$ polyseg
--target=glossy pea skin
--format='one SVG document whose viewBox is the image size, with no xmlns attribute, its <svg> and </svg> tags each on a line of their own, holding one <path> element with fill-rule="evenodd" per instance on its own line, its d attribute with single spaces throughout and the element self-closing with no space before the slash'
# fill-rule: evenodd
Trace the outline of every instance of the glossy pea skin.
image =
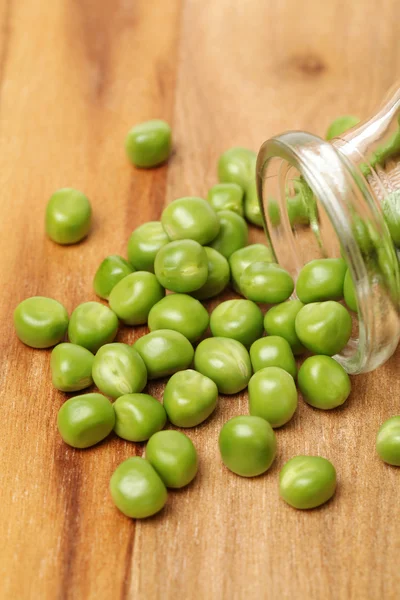
<svg viewBox="0 0 400 600">
<path fill-rule="evenodd" d="M 113 341 L 118 331 L 118 319 L 115 313 L 109 307 L 97 302 L 86 302 L 76 307 L 71 316 L 68 328 L 68 335 L 70 342 L 84 347 L 94 353 L 103 345 Z"/>
<path fill-rule="evenodd" d="M 197 473 L 198 469 L 198 461 L 197 452 L 191 440 L 184 434 L 180 432 L 172 430 L 165 430 L 155 433 L 149 440 L 146 447 L 146 458 L 150 463 L 168 488 L 181 488 L 187 485 L 193 480 Z"/>
<path fill-rule="evenodd" d="M 192 239 L 202 245 L 207 245 L 216 237 L 220 229 L 220 223 L 217 214 L 209 202 L 199 197 L 184 197 L 171 202 L 163 211 L 161 218 L 162 225 L 171 241 Z"/>
<path fill-rule="evenodd" d="M 334 495 L 336 488 L 336 471 L 332 463 L 323 457 L 315 456 L 296 456 L 288 461 L 283 467 L 280 472 L 279 479 L 279 489 L 281 497 L 292 507 L 298 509 L 311 509 L 319 506 L 325 503 Z"/>
<path fill-rule="evenodd" d="M 301 343 L 296 333 L 295 326 L 295 320 L 298 313 L 304 305 L 300 300 L 290 300 L 280 304 L 269 309 L 265 315 L 264 320 L 264 328 L 267 334 L 270 335 L 283 337 L 290 345 L 294 354 L 298 355 L 304 352 L 304 347 Z"/>
<path fill-rule="evenodd" d="M 151 331 L 162 329 L 168 329 L 180 332 L 192 343 L 196 341 L 203 335 L 207 328 L 209 323 L 209 314 L 202 304 L 197 300 L 186 294 L 169 294 L 152 307 L 148 319 L 148 326 Z"/>
<path fill-rule="evenodd" d="M 46 208 L 45 225 L 47 235 L 55 242 L 62 245 L 74 244 L 86 237 L 90 230 L 91 224 L 91 206 L 87 197 L 80 191 L 70 188 L 64 188 L 55 192 L 49 200 Z"/>
<path fill-rule="evenodd" d="M 359 123 L 360 119 L 354 116 L 350 115 L 345 115 L 335 119 L 330 125 L 327 131 L 326 135 L 326 139 L 330 140 L 341 135 Z"/>
<path fill-rule="evenodd" d="M 241 293 L 240 288 L 240 278 L 245 269 L 253 263 L 256 262 L 273 262 L 273 256 L 271 250 L 263 244 L 251 244 L 251 245 L 241 248 L 230 255 L 229 259 L 229 263 L 231 271 L 232 285 L 236 292 Z"/>
<path fill-rule="evenodd" d="M 192 362 L 194 354 L 193 348 L 189 341 L 180 332 L 165 329 L 154 331 L 140 338 L 135 342 L 134 347 L 139 353 L 143 360 L 146 366 L 149 380 L 168 376 L 173 374 L 178 371 L 183 370 L 188 368 Z"/>
<path fill-rule="evenodd" d="M 38 296 L 34 296 L 26 299 L 19 303 L 14 311 L 13 316 L 14 325 L 18 338 L 25 344 L 31 347 L 41 349 L 53 346 L 60 342 L 64 337 L 68 327 L 68 313 L 62 304 L 55 300 L 50 298 Z"/>
<path fill-rule="evenodd" d="M 384 217 L 391 236 L 393 242 L 396 247 L 400 249 L 400 190 L 396 190 L 385 197 L 382 203 L 382 208 Z"/>
<path fill-rule="evenodd" d="M 327 259 L 317 259 L 309 262 L 300 271 L 296 284 L 296 292 L 299 298 L 303 303 L 307 303 L 328 300 L 339 300 L 343 298 L 343 288 L 345 275 L 347 267 L 345 261 L 341 258 L 329 258 Z"/>
<path fill-rule="evenodd" d="M 349 309 L 355 312 L 358 310 L 357 303 L 357 298 L 354 284 L 349 270 L 347 270 L 344 281 L 343 293 L 345 302 Z"/>
<path fill-rule="evenodd" d="M 301 366 L 298 373 L 298 387 L 302 394 L 305 401 L 313 407 L 325 410 L 333 409 L 343 404 L 347 399 L 351 391 L 351 383 L 348 375 L 340 364 L 330 357 L 322 355 L 323 356 L 314 356 L 307 358 Z"/>
<path fill-rule="evenodd" d="M 328 301 L 324 302 L 317 302 L 308 304 L 303 307 L 296 316 L 295 325 L 297 335 L 301 342 L 307 349 L 316 354 L 332 356 L 340 352 L 346 345 L 350 339 L 352 328 L 352 320 L 350 315 L 345 307 L 339 303 L 334 301 Z"/>
<path fill-rule="evenodd" d="M 218 337 L 214 337 L 203 340 L 196 348 L 194 359 L 194 363 L 195 369 L 216 383 L 219 392 L 223 394 L 235 394 L 243 389 L 248 385 L 252 372 L 250 358 L 245 346 L 236 340 L 228 338 Z"/>
<path fill-rule="evenodd" d="M 208 261 L 208 275 L 205 284 L 190 294 L 195 298 L 201 300 L 208 299 L 216 296 L 224 290 L 228 284 L 230 279 L 230 268 L 227 259 L 214 248 L 204 247 Z"/>
<path fill-rule="evenodd" d="M 246 245 L 248 240 L 248 228 L 244 219 L 239 215 L 229 210 L 219 211 L 218 215 L 221 227 L 219 232 L 215 239 L 209 245 L 216 250 L 226 258 L 229 259 L 232 253 Z"/>
<path fill-rule="evenodd" d="M 286 371 L 294 378 L 296 377 L 297 369 L 293 353 L 289 343 L 283 337 L 277 336 L 268 336 L 256 340 L 252 345 L 250 349 L 250 357 L 254 373 L 267 367 L 278 367 Z"/>
<path fill-rule="evenodd" d="M 52 381 L 55 388 L 64 392 L 69 392 L 78 391 L 90 386 L 93 382 L 92 375 L 92 368 L 94 359 L 94 355 L 84 347 L 69 343 L 61 343 L 56 346 L 51 353 L 50 366 L 52 377 Z"/>
<path fill-rule="evenodd" d="M 93 282 L 93 287 L 96 294 L 101 298 L 108 299 L 112 290 L 119 281 L 128 275 L 132 273 L 134 269 L 132 267 L 123 257 L 116 255 L 110 255 L 103 260 L 96 272 Z"/>
<path fill-rule="evenodd" d="M 222 460 L 225 466 L 235 474 L 245 477 L 252 477 L 257 476 L 267 471 L 274 461 L 276 454 L 276 439 L 275 434 L 270 424 L 265 420 L 257 416 L 246 416 L 235 417 L 226 422 L 220 431 L 219 440 L 219 447 Z"/>
<path fill-rule="evenodd" d="M 244 211 L 245 217 L 248 221 L 254 225 L 259 227 L 263 227 L 263 218 L 259 201 L 258 196 L 255 174 L 254 174 L 246 189 L 244 201 Z"/>
<path fill-rule="evenodd" d="M 220 157 L 218 163 L 218 177 L 220 182 L 227 183 L 235 183 L 241 187 L 244 191 L 246 189 L 251 179 L 255 177 L 255 171 L 256 153 L 248 149 L 240 147 L 234 147 L 224 152 Z"/>
<path fill-rule="evenodd" d="M 262 262 L 255 262 L 248 266 L 243 272 L 241 276 L 239 286 L 241 291 L 245 297 L 256 302 L 271 304 L 281 303 L 289 298 L 294 289 L 294 283 L 290 274 L 276 263 Z"/>
<path fill-rule="evenodd" d="M 256 372 L 250 379 L 248 388 L 249 406 L 250 415 L 258 416 L 268 421 L 273 428 L 280 427 L 288 422 L 293 416 L 297 408 L 298 400 L 296 386 L 293 377 L 286 371 L 278 367 L 271 366 L 262 369 Z"/>
<path fill-rule="evenodd" d="M 128 242 L 127 253 L 130 264 L 137 270 L 142 271 L 148 271 L 154 274 L 154 264 L 155 258 L 159 250 L 165 245 L 171 242 L 160 221 L 152 221 L 143 224 L 136 228 L 132 233 Z"/>
<path fill-rule="evenodd" d="M 111 308 L 123 323 L 130 325 L 141 325 L 147 323 L 148 316 L 152 307 L 164 297 L 165 291 L 154 274 L 144 271 L 137 271 L 127 276 L 115 285 L 109 296 L 109 302 Z"/>
<path fill-rule="evenodd" d="M 223 210 L 229 210 L 243 216 L 243 189 L 235 183 L 220 183 L 213 186 L 209 191 L 207 197 L 208 201 L 216 212 L 219 212 Z"/>
<path fill-rule="evenodd" d="M 161 164 L 167 160 L 171 152 L 172 143 L 170 126 L 163 120 L 154 119 L 140 123 L 132 128 L 127 135 L 125 142 L 125 148 L 128 158 L 133 165 L 140 168 L 150 168 Z"/>
<path fill-rule="evenodd" d="M 207 419 L 215 409 L 218 398 L 218 389 L 215 383 L 207 377 L 191 369 L 178 372 L 171 377 L 165 387 L 163 399 L 163 404 L 169 419 L 172 424 L 178 427 L 193 427 L 198 425 Z"/>
<path fill-rule="evenodd" d="M 178 240 L 170 243 L 162 247 L 158 253 L 155 260 L 155 275 L 162 286 L 174 292 L 181 293 L 188 293 L 199 289 L 206 283 L 208 275 L 208 260 L 206 251 L 199 243 L 193 240 Z"/>
<path fill-rule="evenodd" d="M 101 392 L 113 398 L 117 398 L 122 395 L 141 392 L 147 383 L 147 372 L 146 367 L 139 353 L 132 347 L 126 344 L 120 343 L 113 343 L 102 346 L 98 351 L 94 359 L 92 371 L 92 376 L 95 383 Z"/>
<path fill-rule="evenodd" d="M 150 517 L 160 511 L 164 506 L 167 500 L 167 491 L 165 486 L 161 479 L 149 462 L 145 459 L 140 457 L 132 457 L 121 463 L 114 472 L 110 480 L 110 492 L 114 503 L 119 510 L 124 514 L 129 517 L 137 519 Z"/>
<path fill-rule="evenodd" d="M 110 401 L 103 395 L 96 393 L 82 395 L 73 397 L 66 401 L 61 407 L 58 413 L 57 422 L 58 430 L 64 442 L 75 448 L 87 448 L 98 443 L 108 436 L 114 427 L 115 419 L 115 415 L 113 407 Z"/>
<path fill-rule="evenodd" d="M 163 428 L 166 422 L 166 413 L 164 408 L 157 399 L 147 394 L 135 393 L 121 395 L 114 403 L 115 419 L 114 431 L 119 437 L 128 441 L 137 442 L 142 442 L 148 440 L 155 433 Z"/>
<path fill-rule="evenodd" d="M 378 432 L 376 442 L 376 449 L 379 456 L 385 463 L 394 466 L 400 466 L 400 415 L 392 417 L 383 423 Z"/>
<path fill-rule="evenodd" d="M 233 299 L 221 303 L 212 311 L 210 319 L 210 328 L 213 336 L 218 337 L 231 338 L 240 342 L 247 347 L 251 345 L 254 341 L 262 336 L 263 332 L 263 315 L 259 307 L 253 302 L 249 300 L 237 299 Z"/>
</svg>

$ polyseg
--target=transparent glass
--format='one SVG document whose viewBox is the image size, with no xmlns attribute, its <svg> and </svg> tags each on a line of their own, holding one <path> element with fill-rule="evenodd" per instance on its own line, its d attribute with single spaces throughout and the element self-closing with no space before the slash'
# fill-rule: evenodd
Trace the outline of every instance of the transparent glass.
<svg viewBox="0 0 400 600">
<path fill-rule="evenodd" d="M 400 246 L 400 85 L 397 85 L 374 116 L 329 142 L 311 134 L 299 131 L 287 132 L 266 141 L 259 151 L 257 162 L 257 185 L 266 233 L 277 261 L 295 277 L 304 264 L 314 259 L 343 256 L 347 263 L 356 289 L 358 317 L 354 319 L 353 335 L 344 351 L 335 357 L 350 374 L 373 370 L 385 362 L 395 352 L 400 336 L 400 279 L 396 245 Z"/>
</svg>

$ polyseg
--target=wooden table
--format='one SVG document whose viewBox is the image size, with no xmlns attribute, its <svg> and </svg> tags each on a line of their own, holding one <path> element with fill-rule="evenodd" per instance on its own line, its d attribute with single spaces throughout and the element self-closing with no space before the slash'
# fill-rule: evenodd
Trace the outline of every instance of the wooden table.
<svg viewBox="0 0 400 600">
<path fill-rule="evenodd" d="M 221 465 L 216 440 L 223 421 L 247 411 L 246 395 L 222 398 L 214 419 L 188 433 L 199 449 L 201 468 L 196 481 L 185 490 L 171 493 L 167 507 L 157 518 L 135 523 L 117 512 L 109 499 L 108 484 L 112 471 L 124 459 L 144 449 L 115 438 L 87 451 L 75 451 L 63 444 L 56 430 L 56 414 L 65 397 L 50 385 L 49 352 L 29 349 L 17 340 L 12 327 L 12 310 L 21 299 L 37 294 L 55 297 L 71 311 L 78 303 L 95 299 L 91 279 L 100 260 L 109 253 L 125 254 L 127 239 L 133 228 L 144 221 L 159 218 L 163 204 L 183 195 L 203 195 L 216 180 L 216 159 L 228 146 L 243 145 L 257 149 L 268 136 L 289 128 L 302 128 L 322 134 L 333 117 L 349 112 L 366 117 L 400 72 L 399 9 L 397 0 L 379 2 L 236 0 L 52 0 L 0 0 L 1 43 L 0 47 L 1 331 L 1 468 L 0 473 L 1 517 L 0 598 L 5 599 L 216 599 L 383 600 L 400 598 L 400 470 L 386 466 L 375 457 L 374 442 L 378 426 L 388 417 L 399 412 L 399 359 L 395 357 L 377 372 L 353 379 L 354 391 L 345 408 L 324 414 L 301 403 L 294 421 L 279 432 L 279 457 L 268 475 L 252 480 L 237 478 Z M 320 510 L 296 512 L 278 499 L 277 476 L 281 466 L 291 455 L 320 454 L 331 459 L 338 469 L 339 485 L 335 499 Z M 84 243 L 71 247 L 57 246 L 45 237 L 43 216 L 47 199 L 56 188 L 70 185 L 86 192 L 94 206 L 94 230 Z M 175 153 L 167 166 L 151 171 L 139 171 L 128 165 L 123 148 L 125 134 L 133 124 L 150 117 L 166 118 L 174 127 Z M 118 339 L 131 342 L 146 329 L 123 330 Z M 161 398 L 161 383 L 149 388 Z"/>
</svg>

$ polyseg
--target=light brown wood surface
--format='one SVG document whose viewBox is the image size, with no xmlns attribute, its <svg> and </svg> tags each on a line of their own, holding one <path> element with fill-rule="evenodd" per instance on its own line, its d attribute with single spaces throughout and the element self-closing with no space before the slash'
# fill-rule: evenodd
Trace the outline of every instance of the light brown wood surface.
<svg viewBox="0 0 400 600">
<path fill-rule="evenodd" d="M 301 403 L 295 419 L 278 434 L 279 455 L 269 474 L 251 481 L 234 476 L 221 465 L 216 441 L 220 427 L 231 416 L 247 412 L 247 396 L 223 397 L 212 420 L 188 432 L 199 450 L 201 468 L 196 481 L 186 489 L 171 493 L 165 510 L 153 519 L 136 523 L 119 514 L 110 501 L 107 483 L 114 468 L 125 458 L 143 452 L 143 447 L 114 438 L 88 451 L 75 451 L 63 444 L 56 430 L 56 412 L 66 397 L 51 387 L 48 351 L 31 350 L 18 341 L 12 327 L 12 311 L 21 299 L 37 294 L 55 297 L 71 311 L 78 303 L 95 298 L 91 280 L 100 260 L 111 252 L 125 254 L 127 238 L 136 225 L 159 217 L 164 204 L 181 195 L 203 195 L 216 180 L 216 160 L 221 151 L 236 144 L 257 149 L 268 136 L 289 128 L 302 128 L 322 134 L 333 117 L 350 112 L 365 118 L 400 72 L 400 25 L 398 0 L 367 1 L 225 0 L 0 0 L 0 256 L 2 288 L 0 298 L 1 419 L 0 434 L 0 598 L 5 599 L 208 599 L 390 600 L 400 597 L 400 470 L 383 465 L 374 454 L 376 429 L 387 417 L 400 413 L 399 355 L 375 373 L 353 378 L 354 392 L 344 409 L 323 413 Z M 326 455 L 336 466 L 340 484 L 335 499 L 317 511 L 297 512 L 278 499 L 277 473 L 286 459 L 301 453 Z M 84 244 L 60 248 L 45 237 L 43 216 L 47 199 L 55 189 L 70 185 L 86 192 L 94 207 L 94 229 Z M 151 117 L 165 118 L 172 124 L 176 150 L 168 165 L 152 171 L 138 171 L 128 164 L 123 149 L 124 135 L 133 124 Z M 146 329 L 121 329 L 119 340 L 132 341 Z M 161 398 L 162 384 L 154 384 L 149 389 Z"/>
</svg>

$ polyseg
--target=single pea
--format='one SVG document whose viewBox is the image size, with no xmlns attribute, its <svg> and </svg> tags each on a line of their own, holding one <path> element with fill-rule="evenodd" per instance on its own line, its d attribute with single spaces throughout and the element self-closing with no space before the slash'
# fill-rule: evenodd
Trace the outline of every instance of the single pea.
<svg viewBox="0 0 400 600">
<path fill-rule="evenodd" d="M 192 362 L 194 354 L 193 348 L 189 341 L 180 333 L 176 331 L 164 329 L 155 331 L 141 337 L 135 342 L 134 347 L 139 353 L 145 363 L 147 370 L 149 379 L 154 379 L 168 376 L 178 371 L 183 370 L 188 368 Z"/>
<path fill-rule="evenodd" d="M 265 420 L 257 416 L 249 416 L 245 415 L 232 418 L 224 424 L 220 432 L 219 439 L 219 447 L 222 460 L 225 466 L 235 474 L 245 477 L 252 477 L 260 475 L 269 469 L 275 459 L 276 453 L 276 439 L 275 434 L 270 424 Z"/>
<path fill-rule="evenodd" d="M 109 296 L 110 307 L 116 314 L 122 322 L 128 325 L 139 325 L 147 323 L 149 313 L 152 307 L 165 296 L 165 290 L 160 284 L 155 275 L 146 271 L 137 271 L 125 277 L 115 285 Z"/>
<path fill-rule="evenodd" d="M 281 223 L 281 217 L 279 204 L 275 198 L 271 197 L 268 201 L 268 214 L 270 221 L 271 226 L 274 227 L 278 227 Z"/>
<path fill-rule="evenodd" d="M 52 380 L 54 387 L 61 391 L 68 392 L 79 391 L 93 384 L 92 373 L 92 367 L 94 359 L 94 355 L 84 347 L 69 343 L 60 343 L 52 350 L 50 362 L 50 367 L 52 375 Z"/>
<path fill-rule="evenodd" d="M 18 338 L 25 344 L 34 348 L 47 348 L 55 345 L 61 341 L 64 337 L 68 327 L 68 313 L 62 304 L 55 300 L 47 297 L 36 296 L 28 298 L 19 303 L 14 312 L 13 317 L 14 325 Z"/>
<path fill-rule="evenodd" d="M 343 293 L 346 304 L 350 310 L 357 312 L 357 298 L 354 284 L 349 270 L 347 270 L 345 275 Z"/>
<path fill-rule="evenodd" d="M 273 428 L 280 427 L 288 422 L 293 416 L 297 408 L 298 400 L 296 386 L 293 377 L 286 371 L 278 367 L 272 366 L 261 369 L 250 378 L 248 390 L 249 404 L 249 411 L 251 415 L 260 417 L 268 421 Z"/>
<path fill-rule="evenodd" d="M 128 242 L 127 253 L 129 261 L 135 270 L 154 272 L 154 264 L 155 258 L 159 250 L 170 241 L 170 240 L 160 221 L 153 221 L 142 224 L 132 232 Z"/>
<path fill-rule="evenodd" d="M 243 189 L 235 183 L 220 183 L 215 185 L 209 190 L 207 198 L 208 201 L 216 212 L 219 212 L 223 210 L 229 210 L 243 216 Z"/>
<path fill-rule="evenodd" d="M 167 491 L 165 486 L 161 479 L 149 462 L 145 459 L 140 457 L 132 457 L 121 463 L 114 472 L 110 481 L 110 492 L 114 503 L 119 510 L 128 517 L 135 518 L 147 518 L 159 512 L 164 506 L 167 500 Z"/>
<path fill-rule="evenodd" d="M 290 274 L 276 263 L 262 262 L 255 262 L 248 266 L 243 272 L 241 276 L 239 286 L 242 292 L 245 297 L 256 302 L 271 304 L 275 304 L 280 303 L 288 299 L 293 292 L 294 288 L 294 283 Z"/>
<path fill-rule="evenodd" d="M 113 398 L 117 398 L 123 395 L 141 392 L 147 383 L 147 373 L 145 364 L 138 352 L 132 347 L 127 344 L 119 343 L 113 343 L 102 346 L 98 351 L 94 359 L 92 371 L 92 377 L 97 387 L 105 394 Z"/>
<path fill-rule="evenodd" d="M 245 190 L 250 180 L 255 177 L 255 173 L 256 153 L 248 149 L 240 147 L 234 147 L 224 152 L 220 157 L 218 163 L 218 177 L 220 182 L 227 183 L 235 183 Z"/>
<path fill-rule="evenodd" d="M 103 395 L 96 393 L 82 395 L 73 397 L 66 401 L 61 407 L 58 413 L 57 422 L 58 430 L 64 442 L 75 448 L 86 448 L 95 445 L 109 435 L 114 426 L 115 420 L 115 415 L 113 406 L 109 400 Z"/>
<path fill-rule="evenodd" d="M 232 253 L 246 245 L 248 240 L 248 228 L 246 222 L 240 215 L 228 210 L 219 211 L 218 215 L 221 225 L 219 233 L 210 245 L 213 248 L 228 259 Z"/>
<path fill-rule="evenodd" d="M 376 441 L 376 449 L 379 456 L 383 461 L 390 465 L 396 466 L 400 466 L 400 415 L 391 418 L 384 422 L 380 429 L 379 429 Z"/>
<path fill-rule="evenodd" d="M 301 366 L 298 373 L 298 385 L 305 401 L 313 407 L 325 410 L 336 408 L 344 403 L 350 394 L 351 388 L 350 378 L 341 365 L 329 356 L 317 356 L 308 357 Z"/>
<path fill-rule="evenodd" d="M 229 260 L 229 264 L 231 269 L 232 285 L 236 292 L 241 293 L 239 285 L 240 285 L 240 278 L 245 269 L 253 263 L 256 262 L 273 262 L 273 255 L 271 250 L 263 244 L 253 244 L 239 249 L 230 255 Z"/>
<path fill-rule="evenodd" d="M 280 336 L 287 340 L 291 347 L 294 354 L 298 355 L 305 351 L 295 331 L 295 320 L 298 313 L 304 305 L 300 300 L 290 300 L 269 309 L 264 318 L 264 328 L 267 334 L 273 336 Z"/>
<path fill-rule="evenodd" d="M 163 428 L 166 422 L 166 411 L 160 402 L 155 398 L 147 394 L 135 393 L 121 395 L 114 403 L 115 419 L 114 431 L 120 438 L 134 442 L 142 442 L 148 440 L 155 433 Z"/>
<path fill-rule="evenodd" d="M 122 279 L 133 272 L 132 266 L 123 257 L 116 255 L 112 255 L 105 258 L 97 269 L 93 282 L 94 291 L 100 298 L 107 299 L 115 285 Z"/>
<path fill-rule="evenodd" d="M 312 190 L 302 178 L 295 178 L 293 181 L 294 194 L 292 196 L 288 193 L 286 198 L 287 210 L 289 221 L 292 227 L 296 227 L 298 225 L 309 225 L 311 216 L 316 213 L 316 205 L 314 196 Z"/>
<path fill-rule="evenodd" d="M 180 432 L 172 430 L 166 430 L 155 433 L 149 440 L 146 447 L 146 458 L 157 472 L 166 486 L 170 488 L 181 488 L 187 485 L 193 480 L 197 473 L 198 469 L 198 461 L 197 452 L 193 443 L 186 435 Z"/>
<path fill-rule="evenodd" d="M 206 251 L 197 241 L 187 239 L 171 242 L 162 247 L 158 253 L 155 260 L 155 273 L 160 284 L 167 289 L 175 292 L 186 293 L 200 289 L 206 283 L 208 275 L 208 259 Z"/>
<path fill-rule="evenodd" d="M 279 336 L 269 336 L 257 340 L 253 343 L 250 349 L 250 356 L 253 369 L 256 372 L 267 367 L 278 367 L 287 371 L 295 379 L 297 372 L 296 364 L 291 347 L 287 340 Z"/>
<path fill-rule="evenodd" d="M 400 190 L 396 190 L 385 197 L 382 203 L 382 208 L 384 217 L 392 239 L 394 244 L 398 248 L 400 248 Z"/>
<path fill-rule="evenodd" d="M 207 377 L 193 370 L 187 370 L 178 372 L 172 376 L 166 385 L 163 398 L 163 403 L 169 419 L 172 424 L 178 427 L 193 427 L 198 425 L 207 419 L 215 409 L 218 398 L 218 389 L 215 383 Z"/>
<path fill-rule="evenodd" d="M 171 151 L 172 143 L 170 126 L 163 120 L 154 119 L 139 124 L 133 127 L 126 136 L 125 147 L 127 155 L 131 163 L 137 167 L 142 168 L 150 168 L 161 164 L 169 158 Z"/>
<path fill-rule="evenodd" d="M 220 229 L 220 223 L 217 214 L 209 202 L 199 197 L 184 197 L 171 202 L 163 211 L 161 218 L 162 225 L 171 241 L 191 239 L 202 245 L 207 245 L 216 237 Z"/>
<path fill-rule="evenodd" d="M 341 258 L 329 258 L 327 259 L 317 259 L 309 262 L 300 271 L 296 284 L 296 292 L 299 298 L 303 303 L 307 303 L 328 300 L 339 300 L 343 298 L 343 291 L 344 279 L 347 267 L 345 261 Z"/>
<path fill-rule="evenodd" d="M 259 227 L 263 227 L 263 216 L 261 211 L 260 202 L 259 202 L 255 175 L 253 175 L 252 178 L 246 188 L 244 202 L 244 210 L 245 218 L 251 223 Z"/>
<path fill-rule="evenodd" d="M 220 393 L 225 394 L 235 394 L 241 391 L 248 385 L 252 372 L 250 358 L 245 346 L 236 340 L 228 338 L 218 337 L 214 337 L 203 340 L 197 347 L 195 352 L 194 361 L 195 369 L 216 383 Z"/>
<path fill-rule="evenodd" d="M 68 334 L 70 342 L 84 347 L 94 353 L 103 345 L 113 341 L 118 331 L 118 319 L 115 313 L 108 307 L 98 302 L 86 302 L 76 307 L 71 316 L 68 328 Z"/>
<path fill-rule="evenodd" d="M 330 125 L 327 131 L 326 135 L 326 139 L 330 140 L 341 135 L 359 123 L 360 119 L 354 116 L 350 115 L 345 115 L 335 119 Z"/>
<path fill-rule="evenodd" d="M 221 303 L 215 308 L 211 314 L 210 321 L 210 328 L 213 336 L 218 337 L 231 338 L 240 342 L 245 346 L 249 346 L 263 334 L 263 315 L 259 307 L 253 302 L 249 300 L 237 299 L 232 299 Z"/>
<path fill-rule="evenodd" d="M 318 354 L 332 356 L 340 352 L 346 345 L 350 338 L 352 329 L 352 320 L 350 315 L 346 308 L 338 302 L 332 301 L 310 303 L 303 307 L 296 316 L 295 325 L 297 335 L 303 345 L 314 354 Z"/>
<path fill-rule="evenodd" d="M 191 295 L 197 299 L 202 300 L 217 296 L 220 293 L 225 289 L 229 282 L 230 276 L 230 268 L 227 259 L 214 248 L 204 247 L 208 261 L 208 275 L 205 284 L 195 291 L 191 292 Z"/>
<path fill-rule="evenodd" d="M 156 304 L 154 305 L 149 314 L 148 321 L 148 326 L 151 331 L 162 329 L 168 329 L 180 332 L 192 343 L 196 341 L 203 335 L 207 328 L 209 323 L 209 314 L 202 304 L 197 300 L 186 294 L 171 294 L 166 296 Z"/>
<path fill-rule="evenodd" d="M 311 509 L 319 506 L 325 503 L 334 495 L 336 487 L 336 472 L 334 467 L 330 461 L 322 457 L 316 456 L 296 456 L 285 463 L 280 472 L 279 479 L 279 489 L 281 497 L 291 506 L 298 509 Z"/>
<path fill-rule="evenodd" d="M 87 197 L 80 191 L 70 188 L 64 188 L 55 192 L 49 200 L 46 208 L 45 225 L 47 235 L 55 242 L 63 245 L 74 244 L 80 241 L 88 235 L 91 225 L 91 206 Z"/>
</svg>

